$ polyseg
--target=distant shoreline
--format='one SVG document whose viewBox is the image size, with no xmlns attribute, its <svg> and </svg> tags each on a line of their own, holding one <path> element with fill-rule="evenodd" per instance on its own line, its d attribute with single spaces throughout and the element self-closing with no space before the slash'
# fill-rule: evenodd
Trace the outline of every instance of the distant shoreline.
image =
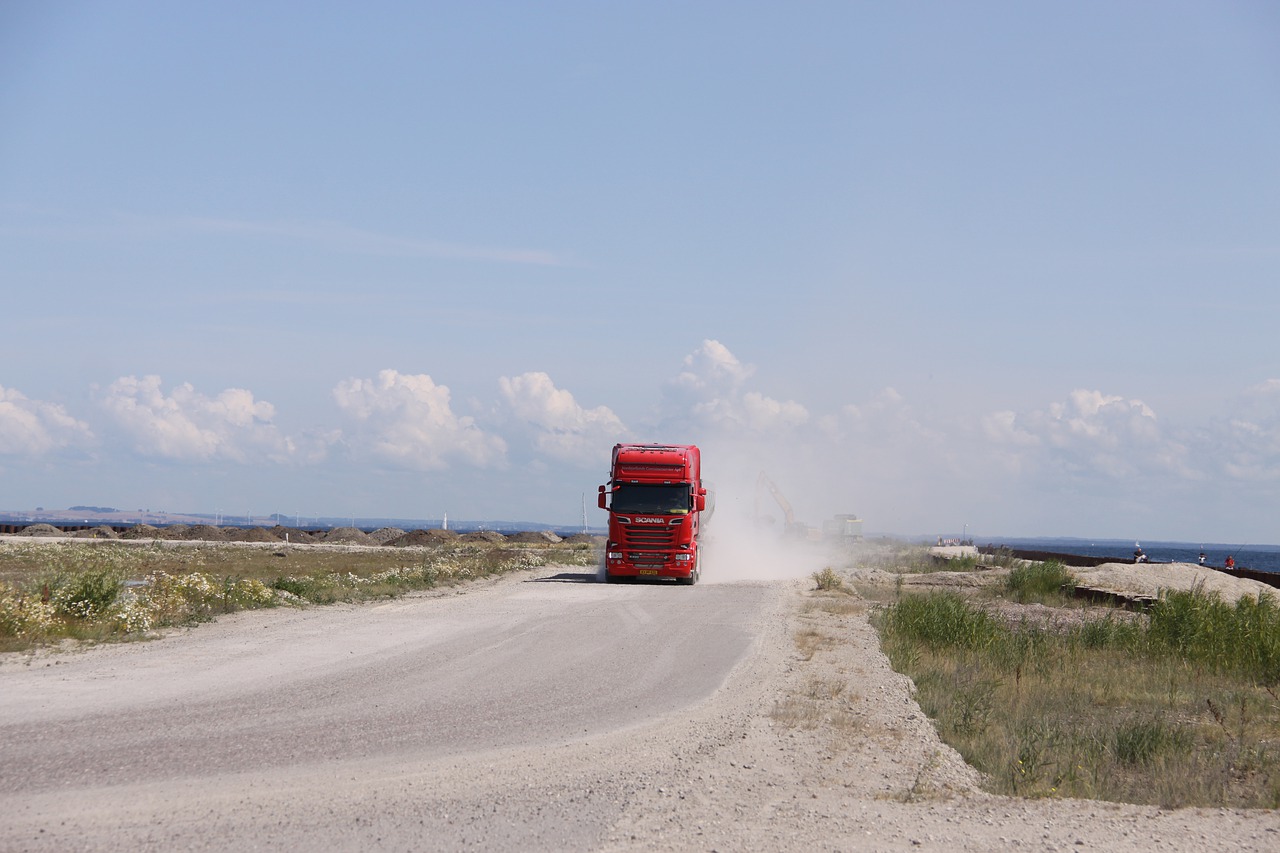
<svg viewBox="0 0 1280 853">
<path fill-rule="evenodd" d="M 21 535 L 25 529 L 39 524 L 54 527 L 70 535 L 101 528 L 109 528 L 117 534 L 122 534 L 140 527 L 150 527 L 162 530 L 187 526 L 213 527 L 228 531 L 276 528 L 301 531 L 314 534 L 347 527 L 367 532 L 392 527 L 408 531 L 445 529 L 461 534 L 490 531 L 506 534 L 546 531 L 562 536 L 576 534 L 605 535 L 605 528 L 576 525 L 557 525 L 529 522 L 508 522 L 450 521 L 445 528 L 440 521 L 380 519 L 315 519 L 316 523 L 298 523 L 293 519 L 277 519 L 273 517 L 215 523 L 212 517 L 202 516 L 172 515 L 145 521 L 132 518 L 121 520 L 108 517 L 83 517 L 77 514 L 74 519 L 41 517 L 34 520 L 0 513 L 0 534 Z"/>
<path fill-rule="evenodd" d="M 978 547 L 979 553 L 986 555 L 1001 553 L 1010 554 L 1016 558 L 1039 562 L 1056 561 L 1066 566 L 1088 568 L 1109 564 L 1137 564 L 1133 558 L 1099 555 L 1086 555 L 1063 552 L 1032 550 L 989 545 Z M 1197 560 L 1156 560 L 1148 559 L 1139 564 L 1154 567 L 1162 565 L 1194 565 L 1233 577 L 1256 581 L 1280 589 L 1280 571 L 1269 571 L 1240 566 L 1230 569 L 1207 562 L 1201 566 Z"/>
</svg>

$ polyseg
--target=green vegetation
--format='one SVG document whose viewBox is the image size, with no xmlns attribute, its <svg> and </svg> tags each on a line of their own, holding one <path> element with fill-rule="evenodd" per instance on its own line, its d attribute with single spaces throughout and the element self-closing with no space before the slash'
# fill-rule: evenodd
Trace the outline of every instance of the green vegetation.
<svg viewBox="0 0 1280 853">
<path fill-rule="evenodd" d="M 1053 561 L 1041 563 L 1024 563 L 1015 567 L 1010 571 L 1006 583 L 1006 588 L 1010 598 L 1020 603 L 1062 604 L 1073 596 L 1076 585 L 1075 579 L 1060 562 Z"/>
<path fill-rule="evenodd" d="M 828 566 L 818 572 L 814 572 L 812 575 L 818 590 L 829 591 L 842 591 L 846 589 L 843 579 L 832 567 Z"/>
<path fill-rule="evenodd" d="M 450 544 L 427 549 L 266 547 L 244 547 L 214 544 L 163 544 L 131 545 L 85 542 L 52 544 L 0 544 L 0 651 L 14 651 L 66 640 L 102 641 L 140 638 L 157 628 L 205 621 L 221 613 L 287 604 L 304 605 L 394 597 L 411 591 L 458 584 L 478 578 L 547 565 L 594 566 L 596 556 L 591 546 L 583 544 L 534 545 Z"/>
<path fill-rule="evenodd" d="M 1145 618 L 1127 618 L 1101 607 L 1087 608 L 1071 627 L 1047 629 L 998 617 L 975 601 L 950 592 L 904 596 L 875 615 L 884 648 L 894 666 L 914 679 L 921 708 L 934 720 L 941 736 L 987 777 L 991 791 L 1013 795 L 1079 797 L 1173 806 L 1280 807 L 1280 609 L 1269 594 L 1232 605 L 1198 591 L 1165 593 Z M 1060 565 L 1046 564 L 1008 577 L 1005 593 L 1017 601 L 1060 598 L 1072 582 Z"/>
</svg>

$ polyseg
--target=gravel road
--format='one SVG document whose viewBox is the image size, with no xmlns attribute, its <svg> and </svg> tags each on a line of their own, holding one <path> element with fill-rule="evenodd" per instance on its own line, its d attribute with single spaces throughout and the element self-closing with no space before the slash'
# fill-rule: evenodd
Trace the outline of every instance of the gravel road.
<svg viewBox="0 0 1280 853">
<path fill-rule="evenodd" d="M 444 593 L 417 595 L 382 604 L 243 613 L 153 642 L 0 660 L 0 851 L 25 850 L 898 850 L 1272 850 L 1280 849 L 1280 818 L 1273 812 L 1156 809 L 1076 801 L 1017 801 L 980 793 L 975 773 L 940 742 L 912 699 L 909 681 L 889 670 L 860 606 L 838 614 L 808 608 L 803 580 L 676 585 L 603 585 L 573 569 L 543 569 Z M 799 633 L 853 639 L 802 650 L 794 640 Z"/>
</svg>

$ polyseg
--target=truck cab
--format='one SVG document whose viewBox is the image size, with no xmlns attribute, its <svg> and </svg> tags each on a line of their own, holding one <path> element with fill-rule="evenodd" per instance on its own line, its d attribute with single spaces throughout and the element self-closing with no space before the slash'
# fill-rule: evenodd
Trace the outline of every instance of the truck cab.
<svg viewBox="0 0 1280 853">
<path fill-rule="evenodd" d="M 699 447 L 691 445 L 618 444 L 613 449 L 609 481 L 598 488 L 598 506 L 610 513 L 604 564 L 604 577 L 607 582 L 638 578 L 672 578 L 683 584 L 695 584 L 700 577 L 701 559 L 699 538 L 709 514 L 708 490 L 702 480 Z"/>
</svg>

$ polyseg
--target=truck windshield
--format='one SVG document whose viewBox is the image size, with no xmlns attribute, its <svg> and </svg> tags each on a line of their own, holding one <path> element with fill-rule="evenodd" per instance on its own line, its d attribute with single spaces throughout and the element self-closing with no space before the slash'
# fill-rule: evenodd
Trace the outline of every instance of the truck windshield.
<svg viewBox="0 0 1280 853">
<path fill-rule="evenodd" d="M 623 483 L 613 492 L 610 507 L 612 511 L 626 513 L 665 513 L 688 512 L 690 508 L 690 488 L 688 484 L 645 484 Z"/>
</svg>

